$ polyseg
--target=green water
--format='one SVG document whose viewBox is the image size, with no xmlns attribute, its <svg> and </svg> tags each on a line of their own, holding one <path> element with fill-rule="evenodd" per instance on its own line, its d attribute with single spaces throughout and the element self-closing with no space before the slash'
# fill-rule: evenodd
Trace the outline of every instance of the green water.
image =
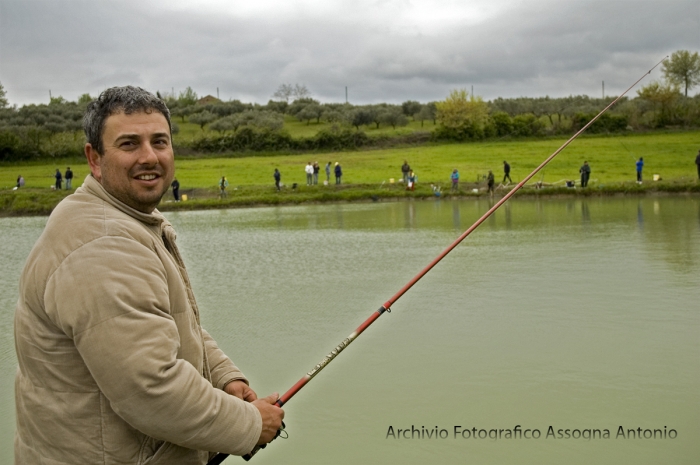
<svg viewBox="0 0 700 465">
<path fill-rule="evenodd" d="M 393 313 L 387 313 L 285 406 L 289 440 L 277 440 L 252 460 L 259 464 L 508 464 L 658 464 L 696 464 L 700 459 L 700 313 L 700 199 L 696 197 L 518 200 L 503 207 L 393 306 Z M 203 315 L 203 324 L 247 375 L 260 395 L 287 390 L 487 209 L 488 201 L 465 200 L 305 206 L 167 214 L 175 227 Z M 0 355 L 3 394 L 0 398 L 0 463 L 10 463 L 14 416 L 12 382 L 16 364 L 12 340 L 12 317 L 21 265 L 45 223 L 45 218 L 0 219 L 2 257 L 6 271 L 0 279 Z M 515 426 L 540 432 L 541 438 L 484 439 L 462 438 L 461 430 L 512 430 Z M 608 430 L 611 438 L 581 439 L 546 438 L 549 429 Z M 676 431 L 676 439 L 616 438 L 619 427 Z M 448 438 L 386 437 L 389 429 L 446 430 Z"/>
</svg>

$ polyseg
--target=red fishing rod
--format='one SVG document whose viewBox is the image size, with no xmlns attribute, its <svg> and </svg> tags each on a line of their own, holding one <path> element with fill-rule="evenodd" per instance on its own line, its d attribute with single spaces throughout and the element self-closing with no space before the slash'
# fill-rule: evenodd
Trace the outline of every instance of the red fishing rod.
<svg viewBox="0 0 700 465">
<path fill-rule="evenodd" d="M 470 234 L 529 181 L 534 176 L 609 109 L 668 57 L 665 57 L 601 111 L 590 121 L 555 151 L 484 214 L 431 262 L 387 301 L 352 333 L 339 344 L 304 376 L 277 400 L 276 404 L 280 407 L 284 405 L 300 390 L 336 357 L 341 352 L 385 312 L 391 312 L 391 306 Z M 217 455 L 206 465 L 218 465 L 229 456 L 222 453 Z M 247 462 L 261 449 L 267 445 L 256 446 L 249 454 L 242 456 Z"/>
</svg>

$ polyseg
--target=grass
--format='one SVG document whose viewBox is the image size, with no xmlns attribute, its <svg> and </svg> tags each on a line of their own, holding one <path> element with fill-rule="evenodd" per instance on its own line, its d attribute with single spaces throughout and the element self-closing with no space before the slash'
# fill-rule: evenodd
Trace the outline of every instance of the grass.
<svg viewBox="0 0 700 465">
<path fill-rule="evenodd" d="M 515 182 L 522 179 L 563 143 L 565 139 L 554 139 L 522 141 L 502 141 L 462 144 L 428 145 L 396 149 L 309 154 L 253 156 L 234 158 L 176 158 L 176 172 L 183 193 L 192 192 L 195 201 L 163 206 L 168 209 L 215 208 L 238 205 L 290 203 L 314 201 L 339 201 L 391 197 L 432 197 L 429 183 L 440 185 L 444 191 L 449 190 L 451 169 L 457 168 L 461 174 L 462 195 L 471 193 L 471 189 L 483 186 L 482 178 L 491 168 L 499 181 L 502 177 L 502 161 L 507 160 L 512 166 L 511 176 Z M 669 191 L 695 189 L 697 174 L 694 162 L 700 143 L 700 131 L 618 136 L 583 136 L 574 142 L 532 180 L 553 184 L 568 179 L 579 179 L 578 169 L 585 159 L 592 167 L 590 192 L 642 192 L 649 188 Z M 85 161 L 74 159 L 11 164 L 0 164 L 0 204 L 5 214 L 34 214 L 49 211 L 66 193 L 50 191 L 55 170 L 71 166 L 75 174 L 74 185 L 78 186 L 89 171 Z M 330 186 L 306 186 L 304 167 L 308 161 L 317 161 L 321 164 L 340 162 L 344 173 L 342 187 Z M 390 178 L 401 178 L 400 165 L 407 159 L 418 176 L 418 190 L 408 193 L 399 185 L 390 183 Z M 273 168 L 280 168 L 284 185 L 300 184 L 296 191 L 288 188 L 279 194 L 274 191 Z M 642 156 L 645 161 L 644 175 L 647 182 L 640 190 L 635 183 L 635 161 Z M 217 200 L 217 182 L 223 174 L 228 177 L 231 193 L 228 199 Z M 26 188 L 12 191 L 19 173 L 26 177 Z M 536 194 L 572 192 L 566 190 L 546 189 Z M 663 180 L 660 184 L 651 182 L 652 174 L 659 174 Z M 320 180 L 326 179 L 322 169 Z"/>
<path fill-rule="evenodd" d="M 452 168 L 458 168 L 462 181 L 474 181 L 492 169 L 498 180 L 502 175 L 502 161 L 507 160 L 512 166 L 511 176 L 515 182 L 520 180 L 563 143 L 564 139 L 492 142 L 465 144 L 427 145 L 409 148 L 313 154 L 257 156 L 234 158 L 182 159 L 177 161 L 177 175 L 183 187 L 215 187 L 219 178 L 225 174 L 232 186 L 272 185 L 274 168 L 280 168 L 283 182 L 288 185 L 294 183 L 305 184 L 304 167 L 308 161 L 318 161 L 322 166 L 329 162 L 340 162 L 344 172 L 343 182 L 351 184 L 380 184 L 401 176 L 400 165 L 407 159 L 418 176 L 419 183 L 437 183 L 447 187 Z M 536 179 L 554 183 L 563 179 L 577 179 L 579 168 L 586 159 L 592 167 L 591 184 L 621 183 L 635 180 L 635 161 L 644 156 L 646 178 L 651 179 L 651 174 L 658 173 L 665 179 L 690 180 L 696 177 L 694 158 L 700 144 L 700 132 L 607 137 L 582 137 L 577 140 L 554 160 Z M 0 169 L 0 186 L 5 184 Z"/>
</svg>

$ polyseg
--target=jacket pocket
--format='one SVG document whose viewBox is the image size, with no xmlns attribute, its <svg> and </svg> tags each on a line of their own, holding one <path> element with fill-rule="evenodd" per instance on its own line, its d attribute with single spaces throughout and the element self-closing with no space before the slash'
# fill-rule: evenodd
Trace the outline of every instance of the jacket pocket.
<svg viewBox="0 0 700 465">
<path fill-rule="evenodd" d="M 171 444 L 167 442 L 148 437 L 147 437 L 143 444 L 140 456 L 139 465 L 147 465 L 156 464 L 160 458 L 162 458 Z"/>
</svg>

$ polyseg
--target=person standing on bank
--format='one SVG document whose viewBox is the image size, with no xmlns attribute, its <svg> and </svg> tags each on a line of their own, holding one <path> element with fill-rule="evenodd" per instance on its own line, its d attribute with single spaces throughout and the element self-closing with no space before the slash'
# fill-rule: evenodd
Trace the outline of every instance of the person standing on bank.
<svg viewBox="0 0 700 465">
<path fill-rule="evenodd" d="M 504 172 L 504 173 L 503 181 L 504 185 L 507 178 L 510 184 L 513 182 L 510 176 L 511 167 L 510 166 L 506 161 L 503 162 L 504 168 L 503 166 Z"/>
<path fill-rule="evenodd" d="M 457 169 L 453 169 L 453 171 L 451 175 L 451 180 L 452 184 L 451 191 L 455 192 L 459 190 L 459 174 Z"/>
<path fill-rule="evenodd" d="M 176 177 L 174 178 L 171 184 L 172 191 L 173 195 L 175 201 L 178 202 L 180 201 L 180 197 L 179 192 L 180 184 Z"/>
<path fill-rule="evenodd" d="M 583 188 L 587 187 L 588 182 L 590 177 L 591 169 L 587 161 L 584 161 L 584 163 L 579 170 L 581 175 L 581 187 Z"/>
<path fill-rule="evenodd" d="M 408 180 L 406 190 L 411 190 L 411 191 L 415 190 L 415 184 L 417 180 L 417 178 L 413 170 L 411 170 L 408 176 Z"/>
<path fill-rule="evenodd" d="M 328 184 L 330 183 L 331 167 L 331 162 L 328 162 L 325 167 L 325 171 L 327 179 L 326 180 Z"/>
<path fill-rule="evenodd" d="M 66 183 L 65 184 L 65 188 L 66 190 L 70 190 L 72 189 L 72 185 L 73 173 L 69 166 L 68 168 L 67 166 L 65 173 L 65 179 Z"/>
<path fill-rule="evenodd" d="M 335 163 L 334 171 L 336 183 L 336 185 L 340 185 L 341 184 L 342 170 L 341 165 L 340 167 L 339 161 Z"/>
<path fill-rule="evenodd" d="M 55 189 L 57 190 L 61 190 L 62 186 L 62 177 L 61 173 L 59 169 L 56 169 L 55 176 L 54 174 L 55 180 Z"/>
<path fill-rule="evenodd" d="M 22 175 L 19 175 L 17 179 L 16 186 L 17 190 L 18 189 L 25 186 L 25 180 Z"/>
<path fill-rule="evenodd" d="M 320 170 L 320 166 L 316 160 L 313 165 L 313 185 L 317 185 L 318 183 L 318 179 Z"/>
<path fill-rule="evenodd" d="M 494 193 L 495 177 L 492 171 L 490 169 L 487 177 L 488 193 L 491 195 L 495 194 Z"/>
<path fill-rule="evenodd" d="M 406 159 L 401 167 L 403 183 L 406 184 L 408 181 L 408 177 L 411 170 L 410 166 L 407 161 Z"/>
<path fill-rule="evenodd" d="M 305 168 L 306 178 L 307 182 L 307 186 L 311 186 L 313 183 L 313 176 L 314 170 L 313 166 L 311 162 L 308 162 L 308 163 Z"/>
<path fill-rule="evenodd" d="M 699 150 L 695 160 L 696 167 L 697 165 L 698 178 L 700 181 L 700 150 Z"/>
<path fill-rule="evenodd" d="M 227 196 L 227 192 L 226 190 L 229 185 L 229 184 L 225 176 L 222 176 L 221 180 L 219 182 L 220 194 L 220 198 L 228 197 Z"/>
<path fill-rule="evenodd" d="M 19 366 L 15 380 L 16 424 L 14 455 L 15 464 L 205 464 L 215 452 L 243 455 L 275 438 L 285 412 L 275 404 L 277 393 L 259 400 L 243 375 L 200 324 L 200 314 L 172 226 L 156 208 L 175 175 L 169 110 L 160 99 L 138 87 L 109 88 L 87 107 L 83 125 L 88 139 L 84 150 L 91 170 L 83 185 L 56 206 L 26 262 L 20 281 L 20 295 L 15 314 L 15 344 Z"/>
<path fill-rule="evenodd" d="M 642 185 L 642 172 L 644 164 L 643 159 L 641 156 L 636 163 L 637 183 Z"/>
<path fill-rule="evenodd" d="M 275 182 L 276 190 L 280 192 L 280 188 L 281 174 L 277 168 L 275 168 L 273 175 Z"/>
</svg>

